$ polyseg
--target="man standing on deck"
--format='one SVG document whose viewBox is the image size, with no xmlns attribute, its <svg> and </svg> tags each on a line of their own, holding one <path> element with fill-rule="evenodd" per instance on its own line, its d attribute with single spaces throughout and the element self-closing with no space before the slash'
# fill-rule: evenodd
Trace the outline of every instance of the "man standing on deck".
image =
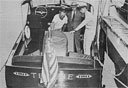
<svg viewBox="0 0 128 88">
<path fill-rule="evenodd" d="M 81 6 L 80 12 L 84 14 L 85 15 L 85 19 L 71 32 L 74 32 L 79 30 L 84 26 L 86 26 L 84 36 L 84 45 L 83 43 L 84 50 L 84 54 L 90 55 L 90 49 L 92 42 L 94 39 L 95 34 L 96 30 L 95 27 L 94 16 L 92 15 L 93 14 L 88 11 L 87 10 L 87 6 Z"/>
<path fill-rule="evenodd" d="M 67 52 L 67 45 L 68 41 L 67 43 L 67 39 L 66 35 L 61 31 L 64 30 L 66 28 L 67 20 L 68 20 L 66 14 L 65 8 L 61 8 L 59 12 L 60 13 L 55 15 L 49 28 L 49 29 L 51 32 L 52 38 L 52 42 L 57 55 L 60 56 L 65 56 Z"/>
</svg>

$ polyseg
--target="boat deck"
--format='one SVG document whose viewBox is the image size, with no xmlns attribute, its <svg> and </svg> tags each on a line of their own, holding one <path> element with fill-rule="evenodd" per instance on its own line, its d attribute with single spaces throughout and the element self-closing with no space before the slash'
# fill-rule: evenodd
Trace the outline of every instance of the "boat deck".
<svg viewBox="0 0 128 88">
<path fill-rule="evenodd" d="M 109 17 L 111 18 L 107 17 L 102 18 L 104 19 L 111 28 L 111 32 L 112 30 L 119 38 L 120 39 L 122 40 L 124 44 L 128 47 L 128 25 L 126 26 L 125 26 L 115 18 Z"/>
</svg>

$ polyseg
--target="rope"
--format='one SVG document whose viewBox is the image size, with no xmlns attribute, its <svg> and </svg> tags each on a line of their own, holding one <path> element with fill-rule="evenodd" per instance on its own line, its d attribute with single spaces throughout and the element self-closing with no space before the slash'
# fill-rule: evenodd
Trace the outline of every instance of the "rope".
<svg viewBox="0 0 128 88">
<path fill-rule="evenodd" d="M 10 57 L 14 47 L 18 40 L 21 36 L 22 32 L 21 32 L 16 41 L 10 53 L 9 54 L 8 58 L 2 67 L 1 66 L 0 72 L 1 72 L 7 63 L 9 59 L 9 57 Z M 17 46 L 18 46 L 18 45 L 17 44 Z"/>
<path fill-rule="evenodd" d="M 117 75 L 112 74 L 114 73 L 109 72 L 112 76 L 114 79 L 115 79 L 121 84 L 125 87 L 128 88 L 128 86 L 126 85 L 116 77 Z M 96 59 L 103 68 L 104 66 L 103 62 L 102 64 L 101 62 L 98 58 L 95 57 L 95 61 Z M 107 71 L 106 68 L 105 70 Z"/>
<path fill-rule="evenodd" d="M 125 67 L 121 72 L 115 75 L 113 73 L 109 72 L 115 80 L 116 80 L 125 87 L 128 88 L 128 86 L 126 85 L 115 76 L 120 76 L 124 71 Z M 93 58 L 98 61 L 101 66 L 104 67 L 104 64 L 102 63 L 101 62 L 97 57 Z M 108 56 L 108 49 L 107 40 L 107 36 L 106 37 L 106 52 Z M 106 36 L 107 34 L 107 33 L 106 31 Z M 105 70 L 107 71 L 106 68 Z M 99 56 L 99 52 L 98 55 Z M 99 57 L 99 58 L 100 58 L 101 57 Z"/>
<path fill-rule="evenodd" d="M 115 76 L 119 76 L 124 72 L 125 68 L 122 70 L 121 71 L 121 72 L 115 75 L 114 74 L 110 72 L 108 73 L 111 73 L 112 77 L 115 79 L 125 87 L 128 88 L 128 86 L 126 85 Z M 96 57 L 94 57 L 94 60 L 97 60 L 102 67 L 104 67 L 104 64 Z M 106 52 L 108 56 L 108 49 L 107 40 L 107 36 L 106 37 Z M 99 59 L 100 57 L 99 52 L 98 54 Z M 101 10 L 101 15 L 103 15 L 102 11 Z M 107 33 L 106 31 L 106 36 L 107 34 Z M 100 9 L 102 8 L 97 8 Z M 98 12 L 99 13 L 99 9 Z M 103 0 L 101 0 L 101 1 L 102 1 Z M 105 3 L 106 5 L 106 2 Z M 100 14 L 98 14 L 98 15 L 99 15 Z M 98 16 L 97 15 L 97 17 L 98 17 Z M 97 23 L 98 23 L 98 22 L 97 21 Z M 96 37 L 97 37 L 97 36 L 96 35 Z M 105 68 L 105 70 L 106 70 L 106 69 Z"/>
</svg>

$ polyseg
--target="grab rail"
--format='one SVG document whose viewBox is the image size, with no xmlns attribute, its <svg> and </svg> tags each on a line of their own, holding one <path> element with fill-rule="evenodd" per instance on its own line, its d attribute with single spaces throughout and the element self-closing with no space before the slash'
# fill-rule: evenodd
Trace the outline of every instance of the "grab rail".
<svg viewBox="0 0 128 88">
<path fill-rule="evenodd" d="M 117 20 L 124 26 L 128 29 L 128 24 L 127 24 L 121 20 L 121 19 L 116 17 Z M 116 7 L 116 5 L 110 5 L 108 11 L 108 16 L 110 16 L 110 8 L 114 6 Z M 128 11 L 124 9 L 123 8 L 119 8 L 119 9 L 123 9 L 123 10 L 127 11 L 128 14 Z M 127 4 L 128 6 L 128 3 Z"/>
<path fill-rule="evenodd" d="M 110 8 L 113 6 L 117 7 L 115 6 L 117 5 L 112 4 L 114 5 L 110 5 L 108 11 L 108 15 L 110 15 Z M 128 13 L 128 10 L 122 8 L 116 7 L 118 8 Z M 126 3 L 125 1 L 124 4 L 128 5 L 127 1 Z"/>
</svg>

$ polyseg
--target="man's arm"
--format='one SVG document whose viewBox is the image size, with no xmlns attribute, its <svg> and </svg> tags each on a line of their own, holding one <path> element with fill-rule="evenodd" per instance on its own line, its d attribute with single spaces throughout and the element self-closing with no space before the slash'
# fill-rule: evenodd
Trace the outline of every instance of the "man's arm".
<svg viewBox="0 0 128 88">
<path fill-rule="evenodd" d="M 50 31 L 50 30 L 54 30 L 55 26 L 55 23 L 53 22 L 49 25 L 51 26 L 47 29 Z"/>
<path fill-rule="evenodd" d="M 51 22 L 49 29 L 48 27 L 49 32 L 50 30 L 54 30 L 55 26 L 56 18 L 56 14 L 53 18 L 52 23 Z"/>
<path fill-rule="evenodd" d="M 92 14 L 88 14 L 87 16 L 86 14 L 86 18 L 77 26 L 78 27 L 73 30 L 77 31 L 79 30 L 84 26 L 88 23 L 88 22 L 92 20 L 94 18 L 90 15 Z"/>
<path fill-rule="evenodd" d="M 86 25 L 88 21 L 85 19 L 74 29 L 74 31 L 78 31 L 79 30 L 84 26 Z"/>
</svg>

